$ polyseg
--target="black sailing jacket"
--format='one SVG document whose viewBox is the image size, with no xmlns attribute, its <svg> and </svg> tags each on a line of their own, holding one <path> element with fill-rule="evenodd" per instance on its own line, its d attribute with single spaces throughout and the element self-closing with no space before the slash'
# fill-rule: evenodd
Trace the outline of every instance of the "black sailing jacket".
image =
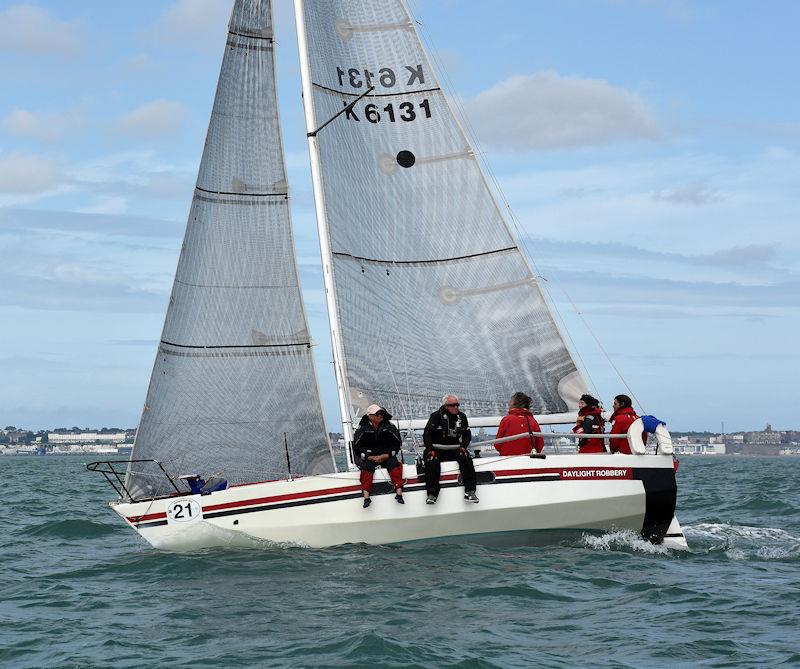
<svg viewBox="0 0 800 669">
<path fill-rule="evenodd" d="M 423 434 L 423 441 L 426 448 L 435 448 L 435 445 L 456 446 L 467 447 L 471 440 L 471 433 L 466 414 L 460 411 L 454 415 L 449 413 L 443 405 L 436 411 L 431 414 Z"/>
<path fill-rule="evenodd" d="M 396 455 L 401 449 L 401 438 L 398 428 L 390 421 L 391 415 L 383 409 L 383 422 L 379 424 L 377 430 L 373 427 L 366 414 L 361 418 L 359 426 L 355 432 L 353 443 L 354 454 L 357 459 L 363 460 L 370 456 L 387 454 L 391 456 Z"/>
</svg>

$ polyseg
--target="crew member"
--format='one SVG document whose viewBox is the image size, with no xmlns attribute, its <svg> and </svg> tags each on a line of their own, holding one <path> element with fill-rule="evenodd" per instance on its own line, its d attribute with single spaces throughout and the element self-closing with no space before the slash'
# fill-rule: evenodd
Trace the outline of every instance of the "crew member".
<svg viewBox="0 0 800 669">
<path fill-rule="evenodd" d="M 589 394 L 583 394 L 578 402 L 579 410 L 576 425 L 572 428 L 573 433 L 580 434 L 601 434 L 604 432 L 605 422 L 602 416 L 602 410 L 598 399 Z M 578 442 L 578 453 L 602 453 L 606 452 L 603 440 L 599 439 L 580 439 Z"/>
<path fill-rule="evenodd" d="M 427 495 L 426 504 L 435 504 L 440 491 L 441 462 L 457 461 L 465 491 L 464 500 L 475 503 L 479 502 L 476 492 L 477 482 L 473 462 L 467 448 L 471 440 L 471 433 L 465 413 L 459 410 L 460 402 L 456 395 L 445 395 L 442 399 L 442 406 L 431 414 L 424 430 L 423 439 L 425 447 L 423 455 Z"/>
<path fill-rule="evenodd" d="M 541 452 L 544 447 L 544 440 L 542 436 L 534 436 L 530 433 L 540 432 L 541 428 L 530 410 L 531 398 L 523 392 L 515 392 L 510 401 L 508 414 L 501 419 L 496 435 L 498 439 L 518 434 L 529 435 L 524 438 L 495 444 L 495 448 L 501 456 L 506 456 L 528 454 L 534 451 Z"/>
<path fill-rule="evenodd" d="M 613 403 L 614 411 L 610 417 L 611 427 L 610 433 L 626 435 L 632 423 L 639 418 L 632 406 L 632 401 L 630 397 L 621 393 L 615 397 Z M 618 439 L 609 439 L 610 452 L 615 453 L 631 454 L 630 446 L 626 437 Z M 643 431 L 643 439 L 646 444 L 647 434 Z"/>
<path fill-rule="evenodd" d="M 402 466 L 396 457 L 401 448 L 401 438 L 398 428 L 390 422 L 391 416 L 385 409 L 376 404 L 372 404 L 367 409 L 367 413 L 361 418 L 359 426 L 354 435 L 353 448 L 355 464 L 359 467 L 364 509 L 371 505 L 370 497 L 374 472 L 379 466 L 386 469 L 396 492 L 395 501 L 404 505 L 403 492 Z"/>
</svg>

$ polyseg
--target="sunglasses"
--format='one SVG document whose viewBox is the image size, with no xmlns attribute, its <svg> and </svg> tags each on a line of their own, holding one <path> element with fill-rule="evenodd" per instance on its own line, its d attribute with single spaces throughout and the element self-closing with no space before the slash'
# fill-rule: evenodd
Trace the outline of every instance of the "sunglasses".
<svg viewBox="0 0 800 669">
<path fill-rule="evenodd" d="M 456 407 L 456 408 L 460 406 L 460 404 L 458 403 L 450 403 L 445 405 L 447 407 Z"/>
</svg>

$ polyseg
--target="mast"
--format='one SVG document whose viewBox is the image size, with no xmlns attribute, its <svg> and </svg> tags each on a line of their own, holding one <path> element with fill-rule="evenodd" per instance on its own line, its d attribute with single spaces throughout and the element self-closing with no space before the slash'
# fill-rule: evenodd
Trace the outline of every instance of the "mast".
<svg viewBox="0 0 800 669">
<path fill-rule="evenodd" d="M 334 272 L 325 204 L 325 198 L 319 159 L 319 149 L 315 132 L 317 125 L 313 102 L 313 95 L 306 36 L 303 0 L 294 0 L 294 6 L 301 74 L 303 103 L 305 115 L 318 233 L 322 264 L 326 303 L 330 326 L 334 369 L 345 444 L 348 469 L 355 469 L 351 448 L 354 433 L 350 405 L 350 395 L 345 366 L 345 358 L 334 284 Z"/>
</svg>

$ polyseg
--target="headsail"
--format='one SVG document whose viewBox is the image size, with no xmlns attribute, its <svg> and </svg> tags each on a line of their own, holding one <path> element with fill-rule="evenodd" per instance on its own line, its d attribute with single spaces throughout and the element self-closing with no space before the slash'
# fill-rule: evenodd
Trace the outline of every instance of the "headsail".
<svg viewBox="0 0 800 669">
<path fill-rule="evenodd" d="M 314 138 L 320 166 L 317 186 L 322 192 L 335 295 L 335 310 L 341 333 L 344 375 L 355 415 L 372 402 L 387 405 L 397 417 L 422 417 L 435 408 L 444 392 L 456 393 L 470 414 L 488 416 L 503 414 L 513 391 L 530 393 L 536 413 L 557 413 L 573 408 L 586 386 L 561 336 L 535 277 L 498 207 L 465 134 L 450 109 L 402 0 L 297 0 L 307 53 L 301 55 L 313 112 L 306 117 Z"/>
<path fill-rule="evenodd" d="M 235 0 L 220 76 L 189 218 L 163 332 L 131 459 L 157 458 L 175 474 L 221 474 L 234 484 L 287 474 L 284 434 L 287 438 L 293 474 L 329 472 L 335 469 L 324 423 L 296 265 L 276 93 L 270 0 Z M 165 480 L 138 463 L 130 466 L 125 485 L 134 496 L 160 494 L 171 490 Z"/>
</svg>

